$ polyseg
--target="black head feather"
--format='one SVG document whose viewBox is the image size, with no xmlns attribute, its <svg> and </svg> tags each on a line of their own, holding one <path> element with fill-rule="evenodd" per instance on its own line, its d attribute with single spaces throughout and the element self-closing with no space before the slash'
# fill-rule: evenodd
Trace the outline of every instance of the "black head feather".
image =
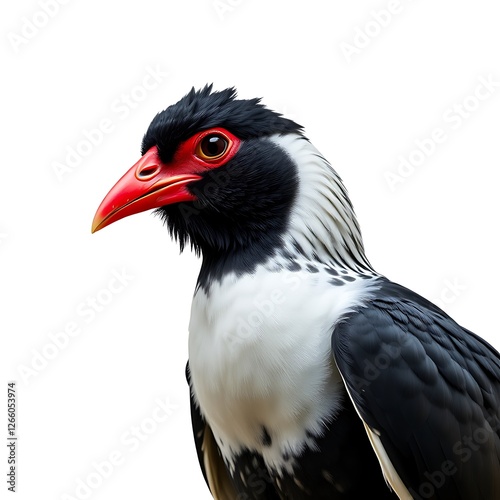
<svg viewBox="0 0 500 500">
<path fill-rule="evenodd" d="M 257 264 L 265 261 L 283 244 L 282 237 L 288 226 L 292 205 L 298 190 L 298 177 L 296 165 L 279 147 L 267 138 L 254 138 L 243 142 L 236 156 L 223 166 L 205 173 L 200 181 L 193 182 L 188 189 L 197 197 L 196 201 L 170 205 L 159 208 L 156 212 L 167 225 L 171 234 L 180 243 L 181 251 L 189 242 L 194 252 L 203 254 L 203 263 L 200 278 L 202 286 L 215 277 L 219 277 L 228 272 L 252 272 Z"/>
<path fill-rule="evenodd" d="M 213 127 L 224 127 L 242 140 L 259 137 L 293 132 L 302 133 L 302 127 L 296 123 L 269 109 L 260 103 L 261 99 L 257 98 L 246 100 L 236 99 L 237 94 L 235 87 L 212 92 L 212 85 L 207 85 L 197 92 L 194 88 L 178 102 L 157 114 L 151 123 L 143 139 L 142 146 L 142 155 L 154 145 L 158 147 L 159 155 L 163 162 L 170 161 L 178 145 L 189 138 L 195 133 Z"/>
<path fill-rule="evenodd" d="M 198 253 L 204 254 L 199 284 L 204 287 L 228 272 L 251 272 L 257 264 L 264 261 L 282 245 L 282 236 L 288 225 L 292 205 L 298 190 L 297 167 L 288 155 L 268 137 L 277 134 L 295 133 L 302 135 L 302 126 L 261 105 L 259 99 L 237 100 L 234 87 L 214 93 L 210 84 L 199 91 L 192 90 L 177 103 L 160 112 L 153 120 L 143 139 L 142 148 L 143 154 L 153 146 L 157 146 L 161 160 L 166 163 L 170 162 L 179 145 L 196 133 L 214 127 L 224 127 L 242 141 L 237 154 L 222 166 L 198 174 L 203 178 L 188 185 L 188 190 L 196 196 L 196 201 L 169 205 L 157 209 L 156 213 L 164 220 L 172 235 L 180 242 L 181 251 L 188 243 Z"/>
</svg>

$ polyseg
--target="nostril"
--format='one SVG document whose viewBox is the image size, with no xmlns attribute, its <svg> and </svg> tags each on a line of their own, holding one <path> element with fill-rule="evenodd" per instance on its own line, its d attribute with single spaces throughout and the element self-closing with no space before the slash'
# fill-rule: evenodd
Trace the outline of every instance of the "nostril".
<svg viewBox="0 0 500 500">
<path fill-rule="evenodd" d="M 150 166 L 145 166 L 137 170 L 137 178 L 141 180 L 145 180 L 150 178 L 157 174 L 160 169 L 160 165 L 148 165 Z"/>
</svg>

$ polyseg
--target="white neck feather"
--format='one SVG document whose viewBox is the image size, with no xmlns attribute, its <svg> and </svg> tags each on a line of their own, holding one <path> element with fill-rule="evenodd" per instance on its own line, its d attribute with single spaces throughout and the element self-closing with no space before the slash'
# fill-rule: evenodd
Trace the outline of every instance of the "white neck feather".
<svg viewBox="0 0 500 500">
<path fill-rule="evenodd" d="M 353 208 L 341 179 L 328 162 L 307 139 L 297 134 L 272 136 L 272 140 L 288 154 L 298 167 L 299 183 L 299 192 L 293 208 L 288 232 L 285 238 L 287 249 L 294 254 L 298 244 L 307 258 L 348 268 L 357 271 L 373 271 L 365 255 L 360 229 Z"/>
</svg>

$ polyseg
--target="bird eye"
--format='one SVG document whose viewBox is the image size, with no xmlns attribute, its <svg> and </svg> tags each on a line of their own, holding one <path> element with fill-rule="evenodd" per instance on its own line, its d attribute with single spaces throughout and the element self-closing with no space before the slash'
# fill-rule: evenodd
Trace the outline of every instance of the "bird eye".
<svg viewBox="0 0 500 500">
<path fill-rule="evenodd" d="M 204 160 L 211 160 L 216 159 L 220 157 L 227 151 L 229 143 L 227 138 L 226 138 L 220 134 L 210 134 L 202 138 L 197 147 L 196 153 L 198 157 Z"/>
</svg>

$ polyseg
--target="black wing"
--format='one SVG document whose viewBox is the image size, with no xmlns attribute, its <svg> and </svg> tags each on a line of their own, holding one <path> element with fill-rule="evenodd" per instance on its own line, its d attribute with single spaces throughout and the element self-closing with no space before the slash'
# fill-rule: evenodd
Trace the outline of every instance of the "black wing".
<svg viewBox="0 0 500 500">
<path fill-rule="evenodd" d="M 500 499 L 500 355 L 492 346 L 471 332 L 461 327 L 436 306 L 406 288 L 383 279 L 381 287 L 369 304 L 352 313 L 336 326 L 332 339 L 333 354 L 349 393 L 362 420 L 387 478 L 401 497 L 427 498 L 446 499 Z"/>
</svg>

